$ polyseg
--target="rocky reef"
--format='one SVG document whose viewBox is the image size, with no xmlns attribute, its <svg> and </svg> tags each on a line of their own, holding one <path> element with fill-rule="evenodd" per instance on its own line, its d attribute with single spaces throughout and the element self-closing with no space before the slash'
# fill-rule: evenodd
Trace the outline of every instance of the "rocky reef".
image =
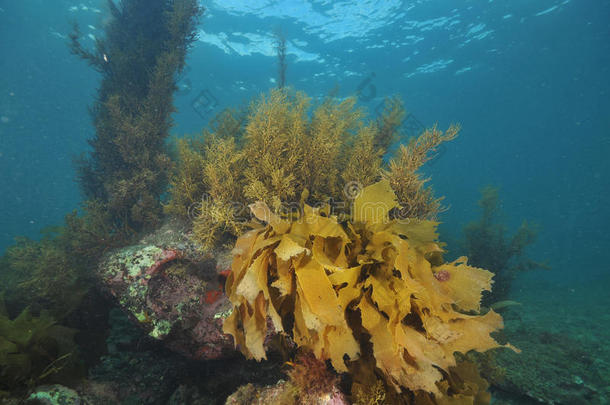
<svg viewBox="0 0 610 405">
<path fill-rule="evenodd" d="M 223 288 L 230 254 L 227 250 L 218 250 L 213 254 L 203 254 L 199 246 L 189 238 L 188 233 L 179 221 L 170 221 L 156 231 L 140 240 L 137 244 L 113 251 L 105 256 L 97 267 L 102 289 L 115 299 L 117 304 L 152 337 L 164 341 L 168 347 L 190 358 L 205 359 L 219 358 L 226 349 L 232 350 L 232 342 L 222 331 L 223 320 L 231 310 L 231 306 L 223 292 Z"/>
</svg>

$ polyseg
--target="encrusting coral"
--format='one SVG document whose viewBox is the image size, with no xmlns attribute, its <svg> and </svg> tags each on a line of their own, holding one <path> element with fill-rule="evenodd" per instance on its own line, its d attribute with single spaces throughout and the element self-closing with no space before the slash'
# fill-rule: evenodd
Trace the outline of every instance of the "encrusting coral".
<svg viewBox="0 0 610 405">
<path fill-rule="evenodd" d="M 436 232 L 437 223 L 425 220 L 392 219 L 390 213 L 400 205 L 388 179 L 367 186 L 354 201 L 349 219 L 341 222 L 325 206 L 314 208 L 304 204 L 300 217 L 283 218 L 261 201 L 250 206 L 253 215 L 263 223 L 239 237 L 235 245 L 232 272 L 227 279 L 226 292 L 234 306 L 232 314 L 225 321 L 223 329 L 234 337 L 235 343 L 247 357 L 259 360 L 266 358 L 264 343 L 269 320 L 276 332 L 289 334 L 298 346 L 311 350 L 319 360 L 329 360 L 336 372 L 347 372 L 360 357 L 373 356 L 376 370 L 386 385 L 398 392 L 431 393 L 436 398 L 451 397 L 451 391 L 444 389 L 450 370 L 458 365 L 454 356 L 454 352 L 484 351 L 501 346 L 489 335 L 502 327 L 502 318 L 494 312 L 480 313 L 481 293 L 491 288 L 492 272 L 469 266 L 464 257 L 450 263 L 443 262 Z"/>
<path fill-rule="evenodd" d="M 334 209 L 340 203 L 352 199 L 365 187 L 384 178 L 388 179 L 398 197 L 399 205 L 391 214 L 432 220 L 443 208 L 417 172 L 432 155 L 440 143 L 453 139 L 460 128 L 452 126 L 444 133 L 435 127 L 426 131 L 400 150 L 397 156 L 385 164 L 383 159 L 393 141 L 398 138 L 400 125 L 405 115 L 404 107 L 398 98 L 389 98 L 380 119 L 370 122 L 364 121 L 364 111 L 356 107 L 356 98 L 347 98 L 341 102 L 328 98 L 312 110 L 310 100 L 304 93 L 275 88 L 251 105 L 247 114 L 226 110 L 213 124 L 211 131 L 205 131 L 202 139 L 178 142 L 178 166 L 170 180 L 172 200 L 166 205 L 166 212 L 193 218 L 195 237 L 208 248 L 224 241 L 230 243 L 245 229 L 244 224 L 249 217 L 246 207 L 250 202 L 263 201 L 276 213 L 298 209 L 299 198 L 303 197 L 307 203 L 329 202 Z"/>
</svg>

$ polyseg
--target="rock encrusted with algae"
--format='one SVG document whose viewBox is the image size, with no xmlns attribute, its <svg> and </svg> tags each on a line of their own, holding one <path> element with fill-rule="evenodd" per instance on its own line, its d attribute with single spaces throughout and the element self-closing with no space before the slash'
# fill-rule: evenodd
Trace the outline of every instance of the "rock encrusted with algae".
<svg viewBox="0 0 610 405">
<path fill-rule="evenodd" d="M 243 385 L 234 393 L 227 398 L 225 405 L 251 405 L 282 404 L 289 405 L 303 403 L 292 399 L 293 394 L 292 392 L 293 388 L 290 383 L 280 379 L 277 384 L 263 387 L 257 387 L 252 384 Z M 313 397 L 308 397 L 307 405 L 348 405 L 350 403 L 346 396 L 340 391 L 338 387 L 334 387 L 333 392 L 323 393 Z"/>
<path fill-rule="evenodd" d="M 59 405 L 77 405 L 84 404 L 77 392 L 67 387 L 57 384 L 53 385 L 41 386 L 31 393 L 25 403 L 26 404 Z"/>
<path fill-rule="evenodd" d="M 98 270 L 103 289 L 116 299 L 122 309 L 155 339 L 163 340 L 169 348 L 192 358 L 206 359 L 219 358 L 227 351 L 233 351 L 231 339 L 222 332 L 222 321 L 230 312 L 231 306 L 223 292 L 224 272 L 228 266 L 229 251 L 202 252 L 200 246 L 193 242 L 180 224 L 170 222 L 157 231 L 141 240 L 139 244 L 123 248 L 110 253 L 100 263 Z"/>
</svg>

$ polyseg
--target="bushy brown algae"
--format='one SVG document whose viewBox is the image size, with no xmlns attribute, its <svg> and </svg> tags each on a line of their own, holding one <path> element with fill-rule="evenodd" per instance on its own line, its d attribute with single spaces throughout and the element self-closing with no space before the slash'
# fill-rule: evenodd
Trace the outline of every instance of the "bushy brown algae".
<svg viewBox="0 0 610 405">
<path fill-rule="evenodd" d="M 79 42 L 80 34 L 77 26 L 70 36 L 70 44 L 73 52 L 84 59 L 102 74 L 102 82 L 92 112 L 96 135 L 90 142 L 92 151 L 80 161 L 79 181 L 85 196 L 80 213 L 74 212 L 66 216 L 64 225 L 49 230 L 39 242 L 20 237 L 0 260 L 0 290 L 5 292 L 8 311 L 15 316 L 29 304 L 36 313 L 45 307 L 59 322 L 75 309 L 92 284 L 92 272 L 99 258 L 109 249 L 126 244 L 140 232 L 158 223 L 162 213 L 160 198 L 166 187 L 168 174 L 171 163 L 164 144 L 172 124 L 173 94 L 176 88 L 176 73 L 183 68 L 187 50 L 195 38 L 197 19 L 202 10 L 196 0 L 151 1 L 147 0 L 125 0 L 118 3 L 107 1 L 112 14 L 105 31 L 105 37 L 97 39 L 94 50 L 88 50 Z M 38 376 L 31 374 L 23 377 L 30 381 Z M 9 331 L 15 324 L 7 323 Z"/>
<path fill-rule="evenodd" d="M 80 162 L 80 183 L 87 199 L 99 201 L 110 215 L 118 230 L 127 232 L 143 230 L 157 224 L 161 215 L 160 195 L 164 192 L 171 163 L 164 144 L 172 125 L 173 93 L 176 89 L 176 76 L 184 67 L 186 52 L 195 39 L 195 28 L 201 9 L 196 0 L 151 1 L 145 0 L 133 0 L 117 4 L 108 2 L 112 16 L 104 39 L 98 39 L 94 50 L 88 50 L 80 42 L 78 26 L 70 36 L 72 52 L 84 59 L 103 75 L 96 103 L 92 109 L 96 134 L 90 142 L 93 150 Z"/>
<path fill-rule="evenodd" d="M 201 137 L 178 143 L 179 162 L 170 182 L 171 199 L 166 208 L 166 212 L 192 218 L 195 235 L 203 245 L 209 247 L 222 243 L 230 243 L 240 234 L 249 215 L 247 204 L 262 200 L 276 212 L 294 209 L 302 199 L 311 204 L 325 202 L 346 207 L 361 189 L 383 178 L 388 178 L 400 202 L 396 215 L 433 220 L 443 208 L 418 171 L 441 143 L 456 138 L 459 128 L 452 125 L 445 133 L 433 127 L 408 143 L 386 164 L 383 159 L 393 140 L 399 139 L 401 122 L 405 115 L 403 104 L 396 98 L 389 99 L 381 117 L 374 121 L 367 121 L 363 110 L 356 107 L 355 97 L 339 101 L 329 98 L 313 108 L 310 99 L 302 92 L 274 89 L 251 104 L 244 122 L 242 114 L 223 112 L 219 122 L 230 122 L 229 130 L 205 131 Z"/>
<path fill-rule="evenodd" d="M 510 299 L 511 284 L 519 272 L 537 269 L 549 269 L 548 265 L 531 259 L 526 254 L 527 248 L 535 242 L 537 234 L 537 228 L 524 221 L 513 235 L 509 235 L 506 225 L 499 221 L 500 203 L 498 189 L 490 185 L 481 190 L 481 198 L 478 203 L 481 210 L 481 215 L 479 219 L 466 225 L 464 229 L 464 243 L 465 253 L 473 265 L 489 269 L 495 273 L 493 290 L 484 297 L 484 305 L 492 305 Z"/>
</svg>

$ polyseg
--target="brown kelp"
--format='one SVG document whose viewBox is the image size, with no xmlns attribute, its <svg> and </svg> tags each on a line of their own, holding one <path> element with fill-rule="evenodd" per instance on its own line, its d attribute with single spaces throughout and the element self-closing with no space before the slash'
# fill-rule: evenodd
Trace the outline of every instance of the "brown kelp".
<svg viewBox="0 0 610 405">
<path fill-rule="evenodd" d="M 40 242 L 20 238 L 15 246 L 9 248 L 1 264 L 0 278 L 10 306 L 21 310 L 26 302 L 38 308 L 47 308 L 59 319 L 70 311 L 87 289 L 88 274 L 96 261 L 105 250 L 124 243 L 133 232 L 153 223 L 159 218 L 160 210 L 159 194 L 164 190 L 166 173 L 170 163 L 164 151 L 164 141 L 171 125 L 172 95 L 175 88 L 175 76 L 183 67 L 187 49 L 194 39 L 196 18 L 202 11 L 194 0 L 157 1 L 127 0 L 118 4 L 108 1 L 113 17 L 106 30 L 106 38 L 97 40 L 95 52 L 81 46 L 77 27 L 71 36 L 71 50 L 85 59 L 103 74 L 97 102 L 92 109 L 97 136 L 91 141 L 92 150 L 80 169 L 80 183 L 87 199 L 83 204 L 81 214 L 73 213 L 66 216 L 65 225 L 50 230 Z M 62 294 L 72 290 L 69 298 Z"/>
<path fill-rule="evenodd" d="M 24 393 L 37 384 L 46 383 L 75 381 L 84 376 L 83 363 L 79 360 L 78 349 L 74 341 L 75 330 L 57 325 L 55 320 L 46 312 L 42 312 L 39 316 L 33 316 L 28 308 L 24 309 L 14 320 L 9 317 L 4 306 L 3 298 L 0 294 L 0 402 L 8 391 L 15 393 Z"/>
<path fill-rule="evenodd" d="M 220 243 L 231 243 L 244 229 L 244 218 L 250 217 L 245 205 L 261 200 L 276 212 L 289 209 L 302 198 L 308 203 L 329 202 L 335 207 L 352 199 L 365 187 L 383 178 L 388 179 L 398 197 L 399 205 L 393 210 L 392 215 L 432 219 L 442 210 L 439 198 L 435 198 L 418 171 L 429 158 L 440 143 L 453 139 L 460 129 L 453 125 L 445 132 L 431 127 L 409 143 L 387 164 L 382 160 L 392 141 L 398 137 L 399 127 L 404 116 L 404 107 L 398 98 L 389 99 L 380 118 L 374 121 L 365 121 L 363 110 L 356 107 L 356 98 L 349 98 L 339 101 L 328 98 L 312 109 L 310 99 L 302 92 L 274 89 L 251 104 L 245 119 L 241 113 L 226 111 L 216 120 L 216 124 L 199 138 L 179 141 L 178 148 L 180 159 L 170 181 L 171 200 L 166 207 L 166 211 L 193 219 L 195 236 L 207 247 Z"/>
<path fill-rule="evenodd" d="M 14 320 L 8 315 L 3 319 L 0 334 L 2 382 L 7 373 L 19 378 L 12 387 L 25 381 L 37 381 L 39 377 L 55 369 L 42 370 L 38 367 L 22 367 L 18 374 L 3 367 L 14 367 L 12 354 L 21 356 L 22 346 L 33 344 L 38 356 L 42 350 L 35 340 L 12 340 L 5 336 L 16 336 L 20 339 L 30 332 L 42 337 L 47 332 L 61 327 L 53 325 L 55 319 L 61 323 L 73 312 L 92 285 L 92 272 L 104 251 L 124 244 L 139 231 L 155 224 L 161 215 L 160 196 L 166 186 L 167 174 L 171 163 L 165 151 L 165 141 L 172 123 L 173 101 L 177 73 L 183 68 L 187 50 L 195 38 L 196 21 L 202 10 L 196 0 L 124 0 L 119 2 L 107 1 L 111 16 L 103 38 L 96 39 L 95 50 L 87 50 L 79 41 L 78 26 L 70 36 L 72 51 L 90 63 L 103 77 L 92 112 L 96 133 L 90 143 L 92 151 L 80 161 L 79 181 L 86 197 L 79 212 L 68 214 L 63 225 L 49 230 L 39 242 L 20 237 L 0 260 L 0 289 L 5 293 L 8 311 L 11 315 L 22 314 Z M 43 353 L 45 359 L 53 360 L 53 352 Z M 39 333 L 35 330 L 41 322 L 46 327 Z M 28 332 L 19 329 L 33 323 Z M 107 310 L 88 307 L 87 311 Z M 29 315 L 28 305 L 37 317 Z"/>
<path fill-rule="evenodd" d="M 118 3 L 107 1 L 113 18 L 106 28 L 105 37 L 97 40 L 94 50 L 88 50 L 81 44 L 78 26 L 70 36 L 72 52 L 85 60 L 101 73 L 102 79 L 97 99 L 92 111 L 96 133 L 90 144 L 93 150 L 80 161 L 80 182 L 86 198 L 100 202 L 121 231 L 138 231 L 156 224 L 161 214 L 160 196 L 165 188 L 170 162 L 164 144 L 172 124 L 173 100 L 177 75 L 184 67 L 186 53 L 194 40 L 197 18 L 202 11 L 196 0 L 151 1 L 147 0 L 129 0 Z"/>
<path fill-rule="evenodd" d="M 324 372 L 323 362 L 327 362 L 337 372 L 350 374 L 352 399 L 357 403 L 489 404 L 488 383 L 479 376 L 476 366 L 454 353 L 481 352 L 501 346 L 489 335 L 503 326 L 501 316 L 480 306 L 482 293 L 491 289 L 492 272 L 469 265 L 465 256 L 451 263 L 444 260 L 434 221 L 442 208 L 419 171 L 441 143 L 453 139 L 460 129 L 453 125 L 444 133 L 433 126 L 401 147 L 392 158 L 383 160 L 398 132 L 405 113 L 399 98 L 389 99 L 379 120 L 367 121 L 363 110 L 356 108 L 355 99 L 326 99 L 313 108 L 304 93 L 275 89 L 252 104 L 246 116 L 225 112 L 216 121 L 230 124 L 205 131 L 202 137 L 178 142 L 180 160 L 171 180 L 171 200 L 165 210 L 192 219 L 194 237 L 209 248 L 221 243 L 234 244 L 232 269 L 225 288 L 234 309 L 223 325 L 247 358 L 266 358 L 265 337 L 272 330 L 292 339 L 303 353 L 311 353 L 318 361 L 320 386 L 332 385 L 333 375 Z M 292 379 L 291 399 L 297 401 L 308 388 L 299 386 L 298 361 Z M 250 212 L 256 221 L 248 221 Z"/>
<path fill-rule="evenodd" d="M 28 306 L 37 313 L 44 309 L 59 321 L 77 308 L 82 298 L 92 285 L 93 272 L 98 259 L 106 250 L 119 245 L 126 241 L 113 234 L 107 214 L 92 202 L 83 204 L 81 216 L 75 211 L 65 216 L 63 225 L 44 229 L 42 238 L 37 241 L 23 237 L 17 237 L 15 245 L 8 247 L 6 252 L 0 260 L 0 292 L 4 292 L 7 306 L 10 314 L 15 315 Z"/>
<path fill-rule="evenodd" d="M 491 305 L 509 299 L 512 282 L 519 272 L 537 269 L 548 269 L 548 265 L 528 258 L 526 254 L 526 249 L 535 242 L 537 234 L 537 228 L 524 221 L 513 235 L 509 235 L 507 228 L 499 219 L 500 209 L 500 202 L 498 189 L 490 185 L 481 190 L 481 198 L 478 203 L 481 210 L 481 215 L 479 219 L 468 224 L 464 228 L 464 243 L 465 253 L 473 265 L 489 269 L 495 273 L 493 290 L 484 296 L 484 305 Z"/>
<path fill-rule="evenodd" d="M 329 360 L 336 372 L 349 372 L 355 367 L 356 382 L 363 366 L 374 371 L 375 379 L 362 381 L 364 386 L 373 386 L 378 378 L 392 397 L 398 393 L 419 398 L 416 403 L 425 403 L 426 399 L 435 398 L 436 403 L 488 403 L 489 395 L 476 390 L 466 393 L 450 389 L 462 365 L 454 357 L 455 352 L 484 351 L 501 346 L 489 335 L 502 327 L 502 318 L 492 310 L 482 314 L 480 304 L 482 292 L 491 289 L 492 272 L 468 265 L 465 257 L 449 263 L 442 260 L 442 251 L 437 240 L 436 223 L 432 221 L 392 219 L 389 212 L 400 204 L 387 179 L 366 187 L 354 200 L 350 216 L 341 221 L 329 212 L 329 206 L 314 208 L 304 204 L 301 216 L 296 218 L 282 218 L 261 201 L 250 206 L 254 216 L 264 224 L 244 233 L 235 244 L 232 271 L 227 280 L 226 291 L 235 308 L 224 324 L 225 331 L 233 336 L 236 344 L 248 358 L 265 359 L 264 340 L 270 326 L 278 333 L 287 333 L 298 346 L 308 349 L 320 360 Z M 480 379 L 475 368 L 470 378 Z"/>
<path fill-rule="evenodd" d="M 278 69 L 278 76 L 277 85 L 278 89 L 283 89 L 286 84 L 286 68 L 287 70 L 286 54 L 287 50 L 286 45 L 286 39 L 282 31 L 278 29 L 275 34 L 275 46 L 277 55 Z"/>
</svg>

